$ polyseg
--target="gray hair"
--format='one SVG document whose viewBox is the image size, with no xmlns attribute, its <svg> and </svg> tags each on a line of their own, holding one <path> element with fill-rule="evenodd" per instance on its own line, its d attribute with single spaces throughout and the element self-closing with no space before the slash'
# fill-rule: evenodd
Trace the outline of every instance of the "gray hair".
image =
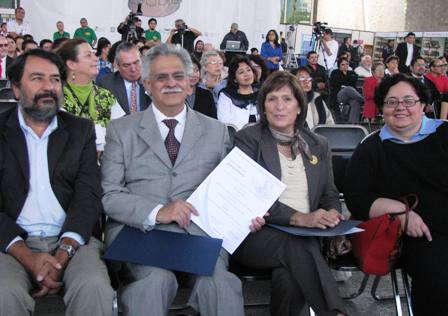
<svg viewBox="0 0 448 316">
<path fill-rule="evenodd" d="M 130 42 L 124 41 L 118 45 L 115 51 L 115 61 L 116 59 L 118 64 L 119 60 L 119 56 L 121 52 L 128 52 L 133 49 L 137 49 L 135 45 L 134 44 Z"/>
<path fill-rule="evenodd" d="M 187 75 L 191 75 L 193 68 L 191 58 L 187 50 L 170 44 L 163 43 L 152 48 L 143 56 L 142 73 L 142 79 L 147 81 L 150 77 L 151 73 L 151 66 L 153 62 L 157 57 L 164 56 L 175 56 L 179 58 L 182 62 L 184 66 L 185 71 Z"/>
<path fill-rule="evenodd" d="M 206 67 L 208 63 L 208 58 L 213 56 L 217 56 L 222 59 L 217 50 L 211 50 L 209 51 L 203 52 L 200 62 L 201 68 L 201 78 L 205 80 L 207 74 L 206 73 Z"/>
</svg>

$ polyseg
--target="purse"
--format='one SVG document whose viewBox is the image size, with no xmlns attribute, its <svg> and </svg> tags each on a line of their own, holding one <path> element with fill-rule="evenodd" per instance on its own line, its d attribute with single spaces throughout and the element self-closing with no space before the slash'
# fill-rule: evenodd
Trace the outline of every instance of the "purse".
<svg viewBox="0 0 448 316">
<path fill-rule="evenodd" d="M 364 231 L 350 236 L 353 255 L 358 264 L 359 268 L 365 273 L 380 276 L 386 275 L 394 266 L 396 261 L 400 255 L 402 244 L 402 232 L 400 219 L 396 216 L 406 213 L 405 220 L 404 231 L 407 231 L 409 212 L 415 209 L 418 203 L 418 197 L 414 194 L 410 194 L 400 199 L 406 205 L 406 210 L 400 213 L 384 214 L 380 216 L 361 223 L 358 227 L 364 229 Z M 410 206 L 409 199 L 414 199 L 414 203 Z"/>
</svg>

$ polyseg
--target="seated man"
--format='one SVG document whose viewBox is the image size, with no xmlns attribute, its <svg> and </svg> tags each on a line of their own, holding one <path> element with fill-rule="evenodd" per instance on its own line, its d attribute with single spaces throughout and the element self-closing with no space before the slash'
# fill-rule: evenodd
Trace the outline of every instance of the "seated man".
<svg viewBox="0 0 448 316">
<path fill-rule="evenodd" d="M 0 281 L 0 315 L 31 315 L 34 311 L 34 298 L 58 292 L 63 289 L 67 315 L 112 315 L 113 293 L 105 264 L 101 260 L 102 243 L 91 236 L 97 223 L 102 208 L 100 199 L 101 191 L 96 155 L 94 128 L 92 122 L 59 110 L 61 103 L 64 66 L 59 57 L 53 53 L 42 50 L 31 50 L 18 57 L 8 70 L 14 93 L 18 101 L 18 107 L 0 114 L 0 192 Z"/>
<path fill-rule="evenodd" d="M 189 79 L 192 69 L 192 62 L 187 51 L 169 44 L 162 44 L 152 48 L 143 58 L 143 68 L 142 77 L 146 91 L 151 95 L 152 103 L 146 111 L 111 121 L 107 129 L 106 142 L 102 163 L 103 204 L 109 219 L 106 229 L 106 242 L 110 244 L 125 224 L 143 231 L 157 229 L 199 235 L 206 234 L 190 220 L 191 214 L 199 214 L 192 205 L 185 201 L 191 194 L 226 155 L 231 145 L 225 125 L 188 108 L 185 101 L 190 90 Z M 174 272 L 157 267 L 126 263 L 122 271 L 123 280 L 133 280 L 125 285 L 121 297 L 124 315 L 165 315 L 176 294 L 178 285 Z M 193 309 L 206 316 L 221 315 L 237 316 L 244 314 L 241 284 L 236 276 L 227 271 L 228 253 L 222 249 L 212 277 L 197 276 L 188 303 Z"/>
<path fill-rule="evenodd" d="M 364 55 L 361 59 L 360 65 L 354 70 L 357 75 L 362 78 L 371 77 L 372 75 L 372 57 L 369 55 Z"/>
<path fill-rule="evenodd" d="M 328 95 L 328 77 L 326 69 L 322 66 L 318 64 L 318 54 L 314 51 L 309 51 L 306 56 L 308 62 L 307 67 L 310 73 L 313 80 L 312 85 L 313 90 L 321 94 Z"/>
</svg>

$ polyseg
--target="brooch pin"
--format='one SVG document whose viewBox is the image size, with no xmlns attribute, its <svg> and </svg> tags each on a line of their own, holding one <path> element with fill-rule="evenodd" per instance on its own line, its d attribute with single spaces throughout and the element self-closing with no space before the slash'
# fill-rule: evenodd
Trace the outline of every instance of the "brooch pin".
<svg viewBox="0 0 448 316">
<path fill-rule="evenodd" d="M 318 162 L 318 158 L 314 155 L 312 155 L 310 161 L 310 162 L 312 165 L 316 165 Z"/>
</svg>

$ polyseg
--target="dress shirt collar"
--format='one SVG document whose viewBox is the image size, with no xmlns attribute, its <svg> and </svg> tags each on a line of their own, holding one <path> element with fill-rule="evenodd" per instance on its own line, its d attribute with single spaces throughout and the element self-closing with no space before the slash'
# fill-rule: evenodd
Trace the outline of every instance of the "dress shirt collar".
<svg viewBox="0 0 448 316">
<path fill-rule="evenodd" d="M 169 119 L 175 119 L 178 121 L 178 125 L 184 127 L 185 125 L 187 111 L 187 107 L 184 105 L 183 109 L 180 113 L 173 117 L 169 117 L 164 114 L 152 103 L 152 107 L 155 117 L 156 121 L 160 126 L 160 124 L 164 124 L 162 120 Z"/>
<path fill-rule="evenodd" d="M 26 135 L 31 134 L 34 138 L 39 139 L 44 139 L 50 135 L 53 131 L 57 129 L 58 125 L 57 116 L 55 116 L 47 127 L 45 131 L 42 136 L 43 137 L 40 137 L 34 132 L 32 128 L 28 126 L 23 115 L 21 111 L 21 105 L 19 105 L 17 111 L 18 111 L 18 115 L 19 123 L 21 128 L 25 134 Z"/>
<path fill-rule="evenodd" d="M 413 135 L 409 141 L 405 142 L 399 139 L 394 136 L 386 125 L 383 126 L 379 134 L 381 141 L 390 140 L 396 143 L 402 144 L 407 143 L 412 143 L 417 142 L 425 138 L 429 135 L 435 133 L 437 129 L 443 122 L 442 120 L 434 119 L 430 119 L 423 115 L 420 130 L 414 135 Z"/>
</svg>

